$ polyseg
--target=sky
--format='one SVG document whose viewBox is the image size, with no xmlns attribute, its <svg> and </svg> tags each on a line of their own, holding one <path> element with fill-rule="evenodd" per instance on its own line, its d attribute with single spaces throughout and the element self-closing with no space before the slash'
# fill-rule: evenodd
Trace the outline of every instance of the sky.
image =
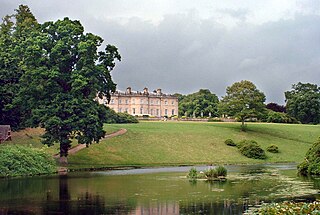
<svg viewBox="0 0 320 215">
<path fill-rule="evenodd" d="M 160 87 L 164 93 L 178 93 L 187 94 L 195 92 L 201 89 L 208 89 L 220 97 L 225 95 L 227 86 L 242 80 L 251 80 L 266 96 L 267 102 L 285 103 L 284 92 L 290 90 L 293 84 L 300 82 L 307 82 L 320 85 L 320 0 L 196 0 L 79 0 L 75 1 L 67 0 L 35 0 L 31 1 L 13 0 L 0 0 L 0 17 L 12 14 L 19 4 L 27 4 L 39 22 L 54 21 L 68 17 L 76 20 L 80 20 L 86 31 L 99 35 L 105 40 L 103 45 L 112 44 L 118 48 L 122 58 L 113 71 L 112 76 L 117 85 L 118 90 L 123 91 L 129 86 L 136 91 L 141 91 L 145 86 L 151 91 Z"/>
</svg>

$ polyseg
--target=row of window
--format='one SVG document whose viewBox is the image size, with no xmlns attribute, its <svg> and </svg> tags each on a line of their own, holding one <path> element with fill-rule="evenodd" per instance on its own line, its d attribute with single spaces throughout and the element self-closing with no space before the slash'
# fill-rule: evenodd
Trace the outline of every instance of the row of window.
<svg viewBox="0 0 320 215">
<path fill-rule="evenodd" d="M 150 115 L 160 116 L 160 114 L 158 113 L 160 113 L 159 109 L 151 109 L 150 111 Z M 140 115 L 141 113 L 141 115 L 145 114 L 149 114 L 147 109 L 140 108 L 139 113 Z M 119 108 L 119 112 L 123 112 L 128 113 L 128 108 L 126 108 L 125 107 L 124 112 L 122 108 Z M 138 114 L 136 111 L 136 108 L 132 108 L 132 114 L 134 115 Z M 175 115 L 175 111 L 173 108 L 171 111 L 171 115 Z M 168 115 L 168 109 L 165 109 L 165 114 L 163 115 Z"/>
<path fill-rule="evenodd" d="M 148 104 L 148 100 L 140 99 L 140 104 Z M 159 100 L 156 100 L 154 103 L 154 100 L 150 100 L 150 104 L 155 104 L 159 105 L 160 101 L 159 103 Z M 125 99 L 124 101 L 125 103 L 123 104 L 129 104 L 130 100 L 129 99 Z M 115 100 L 113 99 L 112 98 L 110 103 L 113 104 L 115 103 Z M 166 99 L 164 102 L 165 105 L 168 105 L 168 101 Z M 119 100 L 119 104 L 122 104 L 122 100 L 120 98 Z M 135 104 L 135 99 L 132 99 L 132 104 Z M 171 101 L 171 105 L 174 105 L 174 101 Z"/>
</svg>

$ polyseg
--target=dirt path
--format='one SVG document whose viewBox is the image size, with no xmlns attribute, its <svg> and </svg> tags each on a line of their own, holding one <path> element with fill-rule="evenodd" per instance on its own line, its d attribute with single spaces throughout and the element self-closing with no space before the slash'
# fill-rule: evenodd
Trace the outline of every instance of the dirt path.
<svg viewBox="0 0 320 215">
<path fill-rule="evenodd" d="M 128 131 L 125 129 L 121 129 L 113 133 L 105 135 L 106 136 L 99 141 L 103 140 L 118 136 L 125 134 Z M 69 149 L 68 153 L 69 155 L 74 154 L 79 151 L 85 148 L 86 148 L 86 144 L 78 144 L 78 145 Z M 54 157 L 57 158 L 59 157 L 59 154 L 55 154 Z"/>
</svg>

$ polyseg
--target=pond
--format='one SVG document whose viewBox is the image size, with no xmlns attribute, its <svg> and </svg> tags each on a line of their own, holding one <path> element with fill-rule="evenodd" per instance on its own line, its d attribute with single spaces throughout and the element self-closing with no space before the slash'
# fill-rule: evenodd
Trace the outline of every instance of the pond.
<svg viewBox="0 0 320 215">
<path fill-rule="evenodd" d="M 264 202 L 276 202 L 286 200 L 295 200 L 300 201 L 305 200 L 312 201 L 319 198 L 320 178 L 304 178 L 296 176 L 296 164 L 289 164 L 265 165 L 226 166 L 228 170 L 228 180 L 224 182 L 190 181 L 185 177 L 191 167 L 176 167 L 90 172 L 67 173 L 69 175 L 60 175 L 23 178 L 0 179 L 0 214 L 142 214 L 241 214 L 250 207 L 260 205 Z M 200 171 L 208 167 L 196 167 Z"/>
</svg>

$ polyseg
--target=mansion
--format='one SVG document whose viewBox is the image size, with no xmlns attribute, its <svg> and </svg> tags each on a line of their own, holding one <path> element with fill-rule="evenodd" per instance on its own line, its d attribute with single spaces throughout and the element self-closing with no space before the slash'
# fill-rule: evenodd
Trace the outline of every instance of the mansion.
<svg viewBox="0 0 320 215">
<path fill-rule="evenodd" d="M 99 103 L 102 104 L 102 103 L 106 105 L 112 109 L 117 112 L 124 112 L 136 116 L 142 116 L 146 115 L 154 117 L 169 117 L 173 116 L 178 115 L 178 98 L 175 96 L 167 94 L 163 94 L 160 88 L 152 92 L 148 92 L 148 88 L 144 88 L 142 92 L 137 91 L 133 92 L 129 86 L 125 92 L 121 92 L 117 91 L 111 95 L 110 103 L 108 104 L 106 99 L 99 99 Z"/>
</svg>

